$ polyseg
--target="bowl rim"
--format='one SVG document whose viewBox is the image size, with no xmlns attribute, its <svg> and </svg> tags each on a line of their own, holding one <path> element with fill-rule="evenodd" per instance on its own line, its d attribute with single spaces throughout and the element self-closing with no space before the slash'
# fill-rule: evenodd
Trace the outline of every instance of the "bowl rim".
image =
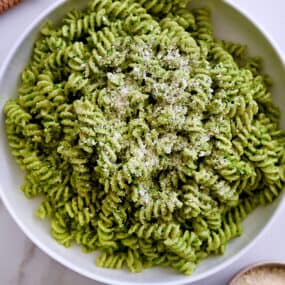
<svg viewBox="0 0 285 285">
<path fill-rule="evenodd" d="M 75 265 L 70 261 L 59 254 L 54 250 L 52 250 L 47 246 L 25 226 L 24 222 L 23 222 L 17 218 L 14 210 L 5 196 L 2 187 L 0 187 L 0 199 L 2 200 L 5 207 L 23 233 L 40 249 L 53 259 L 62 265 L 79 274 L 92 280 L 114 285 L 133 285 L 133 282 L 129 281 L 112 280 L 108 278 L 108 275 L 102 276 L 95 273 L 91 273 L 82 267 Z M 222 263 L 196 276 L 187 276 L 183 279 L 178 281 L 174 280 L 162 283 L 165 285 L 182 285 L 188 283 L 188 284 L 202 280 L 224 269 L 232 264 L 249 251 L 270 227 L 285 203 L 285 196 L 281 194 L 277 207 L 265 225 L 251 241 L 238 252 Z M 4 75 L 11 61 L 25 39 L 38 24 L 52 12 L 60 6 L 64 4 L 67 0 L 57 0 L 39 14 L 24 30 L 20 37 L 15 42 L 3 63 L 2 67 L 0 67 L 0 86 L 4 79 Z M 270 45 L 275 52 L 284 69 L 285 69 L 285 55 L 279 45 L 262 26 L 262 24 L 256 22 L 254 18 L 246 10 L 230 0 L 224 0 L 225 4 L 229 6 L 235 10 L 248 20 L 262 35 Z M 157 285 L 161 283 L 139 283 L 142 285 Z"/>
<path fill-rule="evenodd" d="M 228 285 L 236 285 L 236 283 L 243 275 L 252 270 L 254 270 L 258 268 L 263 268 L 278 267 L 283 268 L 285 271 L 285 262 L 283 261 L 274 260 L 272 261 L 262 261 L 255 263 L 252 264 L 245 267 L 244 267 L 233 276 L 228 283 Z"/>
</svg>

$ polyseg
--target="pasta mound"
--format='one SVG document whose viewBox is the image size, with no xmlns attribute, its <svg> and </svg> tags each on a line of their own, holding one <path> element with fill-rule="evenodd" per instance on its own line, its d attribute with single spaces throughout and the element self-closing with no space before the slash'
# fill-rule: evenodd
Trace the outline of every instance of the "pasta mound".
<svg viewBox="0 0 285 285">
<path fill-rule="evenodd" d="M 138 272 L 145 268 L 159 265 L 171 267 L 184 274 L 191 274 L 197 264 L 207 256 L 224 253 L 226 246 L 231 239 L 242 234 L 241 223 L 254 208 L 272 202 L 281 193 L 285 180 L 285 136 L 278 126 L 279 112 L 272 102 L 269 77 L 262 73 L 260 59 L 247 56 L 246 46 L 214 39 L 209 10 L 202 8 L 187 10 L 186 1 L 112 0 L 94 0 L 82 11 L 76 10 L 69 12 L 58 27 L 48 23 L 43 27 L 34 47 L 31 61 L 23 72 L 17 98 L 7 101 L 4 110 L 7 134 L 13 155 L 26 174 L 22 190 L 29 199 L 39 195 L 44 198 L 37 212 L 38 217 L 51 219 L 51 235 L 67 248 L 74 242 L 80 245 L 88 252 L 99 249 L 101 253 L 97 260 L 97 266 L 119 269 L 126 266 L 133 272 Z"/>
</svg>

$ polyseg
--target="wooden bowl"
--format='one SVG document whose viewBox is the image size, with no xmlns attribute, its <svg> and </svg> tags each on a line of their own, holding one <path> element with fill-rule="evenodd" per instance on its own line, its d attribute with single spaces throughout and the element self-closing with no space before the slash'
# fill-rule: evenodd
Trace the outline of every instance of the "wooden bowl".
<svg viewBox="0 0 285 285">
<path fill-rule="evenodd" d="M 0 0 L 0 14 L 12 7 L 19 3 L 22 0 Z"/>
</svg>

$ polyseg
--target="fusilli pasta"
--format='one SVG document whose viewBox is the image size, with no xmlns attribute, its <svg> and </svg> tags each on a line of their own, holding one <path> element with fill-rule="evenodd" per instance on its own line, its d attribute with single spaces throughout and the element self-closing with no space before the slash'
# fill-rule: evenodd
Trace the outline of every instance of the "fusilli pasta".
<svg viewBox="0 0 285 285">
<path fill-rule="evenodd" d="M 59 27 L 47 22 L 36 41 L 30 63 L 22 73 L 18 97 L 8 101 L 4 109 L 7 134 L 12 154 L 27 176 L 22 190 L 28 199 L 40 195 L 44 197 L 36 214 L 41 219 L 51 219 L 51 234 L 60 243 L 69 248 L 74 241 L 87 252 L 99 249 L 101 253 L 97 260 L 97 266 L 120 269 L 126 266 L 134 273 L 155 265 L 169 266 L 184 274 L 191 274 L 197 264 L 208 255 L 222 254 L 231 239 L 242 234 L 242 221 L 258 206 L 272 202 L 281 192 L 285 182 L 285 134 L 278 128 L 279 112 L 272 102 L 270 90 L 271 80 L 262 73 L 260 58 L 248 57 L 245 46 L 215 39 L 208 9 L 203 8 L 188 10 L 186 0 L 149 0 L 93 0 L 84 11 L 69 11 Z"/>
</svg>

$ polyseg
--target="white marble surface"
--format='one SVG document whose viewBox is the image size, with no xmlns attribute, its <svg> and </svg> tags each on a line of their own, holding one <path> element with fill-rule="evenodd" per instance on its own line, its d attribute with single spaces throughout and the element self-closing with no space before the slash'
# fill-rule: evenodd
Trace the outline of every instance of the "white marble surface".
<svg viewBox="0 0 285 285">
<path fill-rule="evenodd" d="M 55 261 L 50 258 L 30 242 L 16 225 L 0 200 L 0 223 L 1 227 L 0 238 L 0 285 L 7 285 L 90 285 L 99 285 L 100 283 L 85 278 L 65 268 Z M 247 252 L 244 256 L 229 267 L 208 279 L 195 283 L 195 285 L 225 285 L 230 277 L 237 271 L 243 267 L 254 262 L 262 260 L 281 260 L 285 262 L 285 245 L 284 241 L 285 231 L 285 201 L 281 210 L 270 228 L 255 245 L 251 250 Z M 35 17 L 55 0 L 25 0 L 22 4 L 8 12 L 0 16 L 0 66 L 17 38 L 31 21 Z M 272 37 L 281 47 L 285 53 L 285 39 L 284 35 L 285 19 L 284 14 L 285 0 L 274 0 L 270 1 L 264 0 L 228 0 L 239 5 L 242 9 L 246 9 L 250 14 Z"/>
</svg>

